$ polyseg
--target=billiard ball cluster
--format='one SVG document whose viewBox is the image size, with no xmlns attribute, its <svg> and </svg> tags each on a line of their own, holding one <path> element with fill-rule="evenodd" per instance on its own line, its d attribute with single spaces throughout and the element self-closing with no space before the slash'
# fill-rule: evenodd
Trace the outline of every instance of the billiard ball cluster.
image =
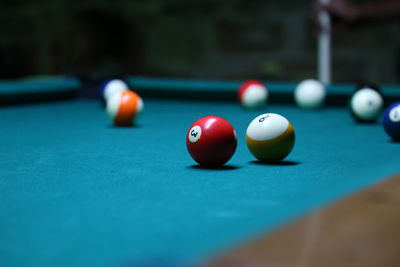
<svg viewBox="0 0 400 267">
<path fill-rule="evenodd" d="M 320 82 L 314 79 L 306 79 L 298 84 L 294 92 L 294 99 L 296 103 L 300 108 L 307 109 L 316 109 L 321 108 L 324 104 L 326 96 L 326 90 L 324 85 Z M 267 104 L 269 96 L 269 92 L 266 86 L 262 82 L 255 80 L 250 80 L 244 82 L 240 87 L 238 91 L 238 97 L 239 101 L 244 108 L 249 109 L 258 109 L 262 108 Z"/>
<path fill-rule="evenodd" d="M 376 123 L 381 116 L 384 105 L 384 99 L 380 88 L 377 84 L 366 82 L 357 85 L 354 92 L 351 97 L 349 103 L 350 112 L 356 122 L 363 123 Z M 295 90 L 294 95 L 295 102 L 300 108 L 309 109 L 315 109 L 323 106 L 326 96 L 326 91 L 323 84 L 318 81 L 311 79 L 307 79 L 298 84 Z M 400 135 L 399 102 L 396 102 L 384 112 L 383 123 L 385 131 L 393 140 L 398 141 L 400 140 Z"/>
<path fill-rule="evenodd" d="M 142 98 L 136 93 L 130 90 L 128 85 L 123 81 L 119 79 L 112 79 L 104 82 L 100 87 L 100 95 L 103 101 L 106 105 L 106 110 L 109 116 L 113 120 L 114 125 L 119 126 L 129 126 L 135 123 L 138 116 L 142 111 L 144 106 Z"/>
<path fill-rule="evenodd" d="M 189 153 L 199 165 L 211 167 L 220 166 L 228 162 L 235 153 L 237 146 L 237 135 L 232 125 L 223 118 L 215 116 L 208 116 L 195 121 L 190 127 L 186 136 L 186 143 Z M 245 138 L 248 150 L 258 160 L 265 163 L 281 161 L 291 153 L 295 142 L 295 132 L 291 123 L 283 116 L 273 113 L 265 113 L 254 118 L 248 125 Z M 103 83 L 100 88 L 101 99 L 106 105 L 107 112 L 116 126 L 127 126 L 133 124 L 143 109 L 143 100 L 138 94 L 130 90 L 128 86 L 123 80 L 113 79 Z M 349 102 L 350 111 L 357 122 L 376 122 L 380 116 L 383 108 L 383 98 L 379 87 L 371 84 L 360 84 L 356 89 Z M 321 82 L 313 79 L 308 79 L 299 83 L 294 91 L 294 99 L 299 108 L 311 110 L 323 107 L 327 95 L 325 87 Z M 259 109 L 265 107 L 268 101 L 269 95 L 267 87 L 258 80 L 250 80 L 243 83 L 238 90 L 238 98 L 242 106 L 247 109 Z M 385 111 L 383 121 L 385 132 L 395 141 L 400 141 L 400 102 L 396 102 Z"/>
<path fill-rule="evenodd" d="M 381 90 L 378 85 L 369 83 L 358 84 L 355 91 L 351 98 L 350 103 L 350 107 L 351 113 L 357 122 L 368 123 L 373 123 L 377 121 L 381 116 L 384 105 L 384 102 Z M 383 126 L 386 133 L 395 141 L 400 141 L 400 102 L 395 102 L 387 108 L 383 115 Z"/>
<path fill-rule="evenodd" d="M 236 150 L 237 144 L 237 135 L 232 125 L 227 121 L 219 117 L 213 116 L 208 116 L 195 121 L 190 127 L 186 135 L 186 142 L 189 153 L 196 162 L 203 166 L 214 167 L 223 165 L 232 157 Z M 258 116 L 250 122 L 246 132 L 246 141 L 249 151 L 261 162 L 273 162 L 280 161 L 287 157 L 292 150 L 295 140 L 294 128 L 286 118 L 280 115 L 272 113 L 267 113 Z"/>
<path fill-rule="evenodd" d="M 189 153 L 196 162 L 204 166 L 220 166 L 229 161 L 235 152 L 237 145 L 237 138 L 236 133 L 232 125 L 224 119 L 214 116 L 208 116 L 198 120 L 191 125 L 186 136 L 186 142 Z M 295 132 L 291 123 L 284 117 L 278 114 L 267 113 L 258 116 L 251 121 L 246 132 L 246 140 L 247 148 L 255 158 L 262 162 L 276 162 L 285 159 L 293 149 L 295 141 Z M 381 115 L 384 103 L 380 88 L 376 85 L 364 83 L 357 86 L 350 100 L 350 112 L 357 122 L 365 122 L 372 123 L 377 121 Z M 294 100 L 300 108 L 311 110 L 323 107 L 327 96 L 325 86 L 319 81 L 312 79 L 307 79 L 298 84 L 294 92 Z M 243 83 L 238 90 L 238 100 L 245 109 L 259 109 L 265 106 L 268 100 L 269 94 L 267 87 L 259 81 L 250 80 Z M 383 123 L 386 132 L 394 141 L 400 141 L 400 102 L 396 102 L 388 108 L 384 114 Z"/>
</svg>

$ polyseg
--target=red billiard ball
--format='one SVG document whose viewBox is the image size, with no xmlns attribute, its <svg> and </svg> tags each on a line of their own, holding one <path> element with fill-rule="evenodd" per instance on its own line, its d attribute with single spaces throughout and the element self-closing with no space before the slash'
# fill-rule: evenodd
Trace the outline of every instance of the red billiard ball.
<svg viewBox="0 0 400 267">
<path fill-rule="evenodd" d="M 243 107 L 247 108 L 248 109 L 256 109 L 264 107 L 266 105 L 268 98 L 268 90 L 260 81 L 254 80 L 248 80 L 241 85 L 238 91 L 238 98 Z"/>
<path fill-rule="evenodd" d="M 237 146 L 237 138 L 235 130 L 229 122 L 217 116 L 207 116 L 198 120 L 191 125 L 187 133 L 186 138 L 187 149 L 194 160 L 201 165 L 206 166 L 220 166 L 226 163 L 233 155 Z"/>
</svg>

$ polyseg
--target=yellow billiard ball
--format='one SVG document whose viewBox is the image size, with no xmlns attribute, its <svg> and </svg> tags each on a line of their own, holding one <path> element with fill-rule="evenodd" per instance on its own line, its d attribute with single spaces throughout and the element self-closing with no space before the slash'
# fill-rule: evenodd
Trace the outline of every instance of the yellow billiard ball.
<svg viewBox="0 0 400 267">
<path fill-rule="evenodd" d="M 291 123 L 284 117 L 278 114 L 270 113 L 260 115 L 252 120 L 247 129 L 246 134 L 246 141 L 249 151 L 259 160 L 263 162 L 268 162 L 281 161 L 289 155 L 293 148 L 295 141 L 295 132 Z"/>
</svg>

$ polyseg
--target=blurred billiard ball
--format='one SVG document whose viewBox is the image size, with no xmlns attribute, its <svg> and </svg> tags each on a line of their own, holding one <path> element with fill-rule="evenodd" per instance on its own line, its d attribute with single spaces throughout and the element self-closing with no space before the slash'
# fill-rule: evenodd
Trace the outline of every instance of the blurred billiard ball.
<svg viewBox="0 0 400 267">
<path fill-rule="evenodd" d="M 400 141 L 400 101 L 398 101 L 389 106 L 386 110 L 383 117 L 383 125 L 386 132 L 394 141 Z"/>
<path fill-rule="evenodd" d="M 377 90 L 376 87 L 372 88 L 368 87 L 363 87 L 361 88 L 357 88 L 351 98 L 350 103 L 350 108 L 352 116 L 359 122 L 370 122 L 368 123 L 374 122 L 378 119 L 381 114 L 384 102 L 380 90 Z"/>
<path fill-rule="evenodd" d="M 294 98 L 296 103 L 300 108 L 307 109 L 316 109 L 322 107 L 324 104 L 326 96 L 326 92 L 325 87 L 320 81 L 313 79 L 306 79 L 298 84 L 296 88 L 295 87 Z"/>
<path fill-rule="evenodd" d="M 251 109 L 256 109 L 261 108 L 265 106 L 267 102 L 269 94 L 267 87 L 259 81 L 255 80 L 248 80 L 241 85 L 238 91 L 238 98 L 241 104 L 244 108 Z"/>
<path fill-rule="evenodd" d="M 107 101 L 113 94 L 127 90 L 129 90 L 127 83 L 120 79 L 110 79 L 105 81 L 100 85 L 99 92 L 100 96 L 103 102 L 106 103 Z"/>
<path fill-rule="evenodd" d="M 108 114 L 116 126 L 129 126 L 133 124 L 139 115 L 142 111 L 144 106 L 142 98 L 136 93 L 129 90 L 125 90 L 120 92 L 116 92 L 108 98 L 107 103 L 106 109 Z"/>
</svg>

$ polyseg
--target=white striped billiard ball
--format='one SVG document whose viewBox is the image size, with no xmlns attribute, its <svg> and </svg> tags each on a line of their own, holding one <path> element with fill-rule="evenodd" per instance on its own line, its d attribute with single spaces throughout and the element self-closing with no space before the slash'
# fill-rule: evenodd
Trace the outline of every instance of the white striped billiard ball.
<svg viewBox="0 0 400 267">
<path fill-rule="evenodd" d="M 281 161 L 289 155 L 293 148 L 295 141 L 295 132 L 293 127 L 289 121 L 284 117 L 278 114 L 270 113 L 259 115 L 259 116 L 252 120 L 247 129 L 246 134 L 246 141 L 249 151 L 259 160 L 263 162 L 268 162 Z"/>
</svg>

